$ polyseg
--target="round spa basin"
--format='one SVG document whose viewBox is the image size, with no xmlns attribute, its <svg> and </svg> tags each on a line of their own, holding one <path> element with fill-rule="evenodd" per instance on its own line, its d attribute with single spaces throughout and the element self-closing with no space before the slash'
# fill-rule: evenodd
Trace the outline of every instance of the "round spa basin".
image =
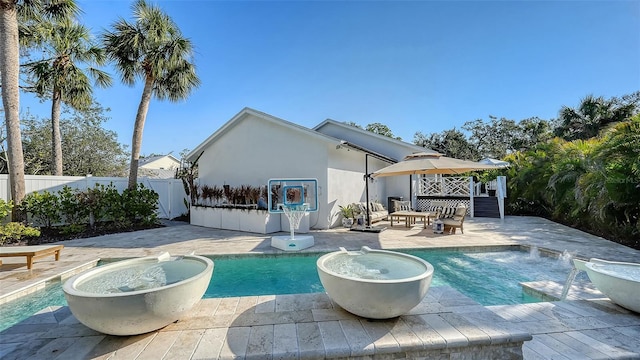
<svg viewBox="0 0 640 360">
<path fill-rule="evenodd" d="M 359 251 L 347 251 L 343 248 L 339 251 L 326 254 L 318 259 L 317 266 L 319 277 L 327 293 L 336 303 L 349 312 L 363 317 L 375 319 L 384 319 L 396 317 L 407 312 L 420 303 L 427 293 L 432 279 L 434 269 L 432 265 L 417 257 L 401 253 L 381 250 L 372 250 L 365 246 Z"/>
<path fill-rule="evenodd" d="M 177 320 L 200 301 L 207 288 L 213 273 L 214 265 L 212 260 L 205 257 L 192 255 L 173 257 L 166 253 L 160 256 L 147 257 L 121 261 L 88 270 L 67 280 L 62 287 L 71 312 L 79 321 L 88 327 L 103 333 L 113 335 L 132 335 L 146 333 L 163 327 Z"/>
<path fill-rule="evenodd" d="M 607 296 L 615 303 L 627 309 L 640 313 L 640 263 L 634 263 L 607 261 L 601 259 L 593 258 L 586 262 L 578 260 L 573 260 L 577 268 L 587 272 L 589 278 L 598 290 Z"/>
</svg>

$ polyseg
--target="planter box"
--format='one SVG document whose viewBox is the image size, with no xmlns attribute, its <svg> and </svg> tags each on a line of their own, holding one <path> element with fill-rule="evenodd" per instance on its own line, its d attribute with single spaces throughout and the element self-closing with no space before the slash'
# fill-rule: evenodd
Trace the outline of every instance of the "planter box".
<svg viewBox="0 0 640 360">
<path fill-rule="evenodd" d="M 244 211 L 240 216 L 242 220 L 240 224 L 241 231 L 245 231 L 265 234 L 277 232 L 281 231 L 281 227 L 280 224 L 282 215 L 271 213 L 265 210 L 253 210 L 251 211 Z"/>
<path fill-rule="evenodd" d="M 277 232 L 281 230 L 280 221 L 281 223 L 280 214 L 272 214 L 264 210 L 250 210 L 227 208 L 213 208 L 209 207 L 193 206 L 191 209 L 191 224 L 206 227 L 221 229 L 259 233 L 265 234 Z"/>
<path fill-rule="evenodd" d="M 191 206 L 190 211 L 190 224 L 193 225 L 200 226 L 204 226 L 204 215 L 206 212 L 206 208 L 198 206 Z"/>
<path fill-rule="evenodd" d="M 226 208 L 216 208 L 215 210 L 220 213 L 221 217 L 221 221 L 220 228 L 230 230 L 240 230 L 240 225 L 241 221 L 240 218 L 240 214 L 242 210 Z"/>
</svg>

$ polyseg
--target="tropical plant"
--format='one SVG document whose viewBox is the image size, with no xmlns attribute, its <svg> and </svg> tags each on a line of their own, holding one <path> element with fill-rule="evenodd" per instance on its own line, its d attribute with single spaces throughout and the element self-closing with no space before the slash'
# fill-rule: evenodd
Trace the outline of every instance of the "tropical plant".
<svg viewBox="0 0 640 360">
<path fill-rule="evenodd" d="M 62 144 L 60 126 L 61 104 L 66 104 L 76 109 L 88 109 L 92 104 L 92 95 L 93 91 L 89 78 L 93 78 L 97 87 L 109 87 L 112 82 L 111 77 L 105 72 L 91 65 L 103 65 L 106 59 L 104 51 L 93 43 L 89 29 L 71 19 L 66 18 L 58 21 L 48 22 L 41 22 L 34 26 L 36 32 L 44 34 L 39 42 L 44 58 L 26 65 L 27 72 L 34 81 L 33 87 L 40 98 L 51 99 L 51 141 L 53 159 L 51 163 L 53 175 L 63 176 Z M 80 68 L 80 64 L 90 65 L 84 70 Z"/>
<path fill-rule="evenodd" d="M 187 97 L 199 84 L 194 65 L 191 61 L 192 53 L 192 44 L 187 38 L 183 37 L 178 27 L 169 16 L 156 6 L 149 5 L 143 0 L 138 0 L 132 6 L 134 23 L 121 19 L 112 25 L 113 30 L 105 32 L 102 37 L 106 52 L 110 58 L 114 61 L 124 83 L 132 86 L 139 77 L 145 83 L 135 121 L 131 149 L 131 159 L 128 188 L 135 189 L 137 185 L 137 173 L 145 121 L 152 95 L 161 100 L 179 101 Z"/>
<path fill-rule="evenodd" d="M 554 131 L 556 135 L 568 140 L 584 139 L 588 139 L 598 135 L 599 131 L 608 125 L 612 123 L 623 121 L 633 115 L 637 108 L 637 99 L 621 100 L 616 98 L 606 99 L 602 97 L 595 97 L 591 94 L 582 99 L 580 105 L 576 108 L 563 106 L 560 111 L 559 118 L 560 124 Z"/>
<path fill-rule="evenodd" d="M 37 21 L 51 19 L 59 19 L 71 16 L 79 12 L 74 0 L 0 0 L 0 53 L 0 73 L 1 89 L 7 135 L 7 154 L 9 169 L 11 196 L 16 205 L 20 204 L 25 195 L 24 168 L 24 162 L 21 138 L 19 114 L 19 103 L 20 39 L 27 40 L 26 36 L 19 37 L 19 22 Z M 13 211 L 13 220 L 22 220 L 23 214 L 19 211 Z"/>
<path fill-rule="evenodd" d="M 340 205 L 339 208 L 343 218 L 349 218 L 353 219 L 355 216 L 355 208 L 353 204 L 348 204 L 344 206 Z"/>
<path fill-rule="evenodd" d="M 214 189 L 208 185 L 204 184 L 201 188 L 201 192 L 200 193 L 204 203 L 209 203 L 207 204 L 212 205 L 213 198 L 214 194 Z"/>
<path fill-rule="evenodd" d="M 507 171 L 509 191 L 509 209 L 512 214 L 532 214 L 546 217 L 591 232 L 632 247 L 640 249 L 640 116 L 636 114 L 633 118 L 619 123 L 600 132 L 600 136 L 587 140 L 576 140 L 568 142 L 558 138 L 548 142 L 539 144 L 530 150 L 509 155 L 506 159 L 512 164 Z"/>
</svg>

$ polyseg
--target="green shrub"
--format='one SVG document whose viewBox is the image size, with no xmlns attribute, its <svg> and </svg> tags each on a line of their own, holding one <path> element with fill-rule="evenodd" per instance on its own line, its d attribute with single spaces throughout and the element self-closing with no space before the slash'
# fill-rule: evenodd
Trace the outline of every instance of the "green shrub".
<svg viewBox="0 0 640 360">
<path fill-rule="evenodd" d="M 38 223 L 50 229 L 55 224 L 61 221 L 59 210 L 60 206 L 60 199 L 55 195 L 45 190 L 41 193 L 37 192 L 31 193 L 25 196 L 20 205 L 21 209 L 32 216 Z"/>
<path fill-rule="evenodd" d="M 27 226 L 21 223 L 15 222 L 8 222 L 10 223 L 0 225 L 0 245 L 19 241 L 26 238 L 36 238 L 40 236 L 40 230 L 36 228 Z"/>
<path fill-rule="evenodd" d="M 88 208 L 82 202 L 83 197 L 78 189 L 73 189 L 65 185 L 57 194 L 59 198 L 60 208 L 59 210 L 62 218 L 65 224 L 81 224 L 86 223 L 89 213 Z"/>
<path fill-rule="evenodd" d="M 88 189 L 79 193 L 78 192 L 79 202 L 87 212 L 88 221 L 90 228 L 95 228 L 96 222 L 101 221 L 105 216 L 106 211 L 103 202 L 104 194 L 105 190 L 105 186 L 101 184 L 96 184 L 93 189 Z"/>
<path fill-rule="evenodd" d="M 135 190 L 125 189 L 122 195 L 122 203 L 124 204 L 125 216 L 129 220 L 146 225 L 151 225 L 157 223 L 157 212 L 159 195 L 151 189 L 147 189 L 144 185 L 139 183 L 137 188 Z"/>
<path fill-rule="evenodd" d="M 0 199 L 0 220 L 4 219 L 10 214 L 13 207 L 13 201 L 11 200 L 7 203 L 4 199 Z"/>
<path fill-rule="evenodd" d="M 120 228 L 125 228 L 130 226 L 132 222 L 126 216 L 125 205 L 123 201 L 122 196 L 118 191 L 116 187 L 112 183 L 101 189 L 99 211 L 100 217 L 95 220 L 99 222 L 113 222 L 113 226 Z"/>
</svg>

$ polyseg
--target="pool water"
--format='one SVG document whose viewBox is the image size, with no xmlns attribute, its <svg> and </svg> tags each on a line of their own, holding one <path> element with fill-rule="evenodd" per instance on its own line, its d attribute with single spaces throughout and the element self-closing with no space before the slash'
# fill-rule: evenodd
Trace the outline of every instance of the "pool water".
<svg viewBox="0 0 640 360">
<path fill-rule="evenodd" d="M 445 250 L 416 250 L 405 252 L 424 259 L 432 264 L 435 269 L 431 286 L 451 286 L 484 306 L 536 302 L 541 300 L 524 295 L 519 283 L 540 280 L 551 280 L 564 283 L 571 268 L 568 262 L 561 259 L 533 256 L 521 251 L 477 252 L 465 252 Z M 215 262 L 214 275 L 203 298 L 279 294 L 311 293 L 324 291 L 319 279 L 316 268 L 316 261 L 322 254 L 281 254 L 279 255 L 224 257 L 211 257 Z M 66 306 L 61 284 L 49 286 L 44 290 L 3 305 L 1 310 L 0 332 L 48 306 Z"/>
<path fill-rule="evenodd" d="M 451 286 L 484 306 L 539 302 L 539 299 L 525 295 L 519 283 L 538 280 L 551 280 L 564 283 L 571 268 L 569 262 L 547 257 L 530 257 L 528 253 L 519 251 L 479 252 L 465 252 L 446 250 L 417 250 L 405 252 L 431 262 L 435 269 L 431 286 Z M 284 257 L 278 256 L 223 258 L 213 258 L 215 264 L 214 275 L 204 297 L 208 298 L 257 295 L 307 293 L 324 291 L 319 279 L 316 268 L 316 261 L 323 254 L 297 254 Z"/>
</svg>

